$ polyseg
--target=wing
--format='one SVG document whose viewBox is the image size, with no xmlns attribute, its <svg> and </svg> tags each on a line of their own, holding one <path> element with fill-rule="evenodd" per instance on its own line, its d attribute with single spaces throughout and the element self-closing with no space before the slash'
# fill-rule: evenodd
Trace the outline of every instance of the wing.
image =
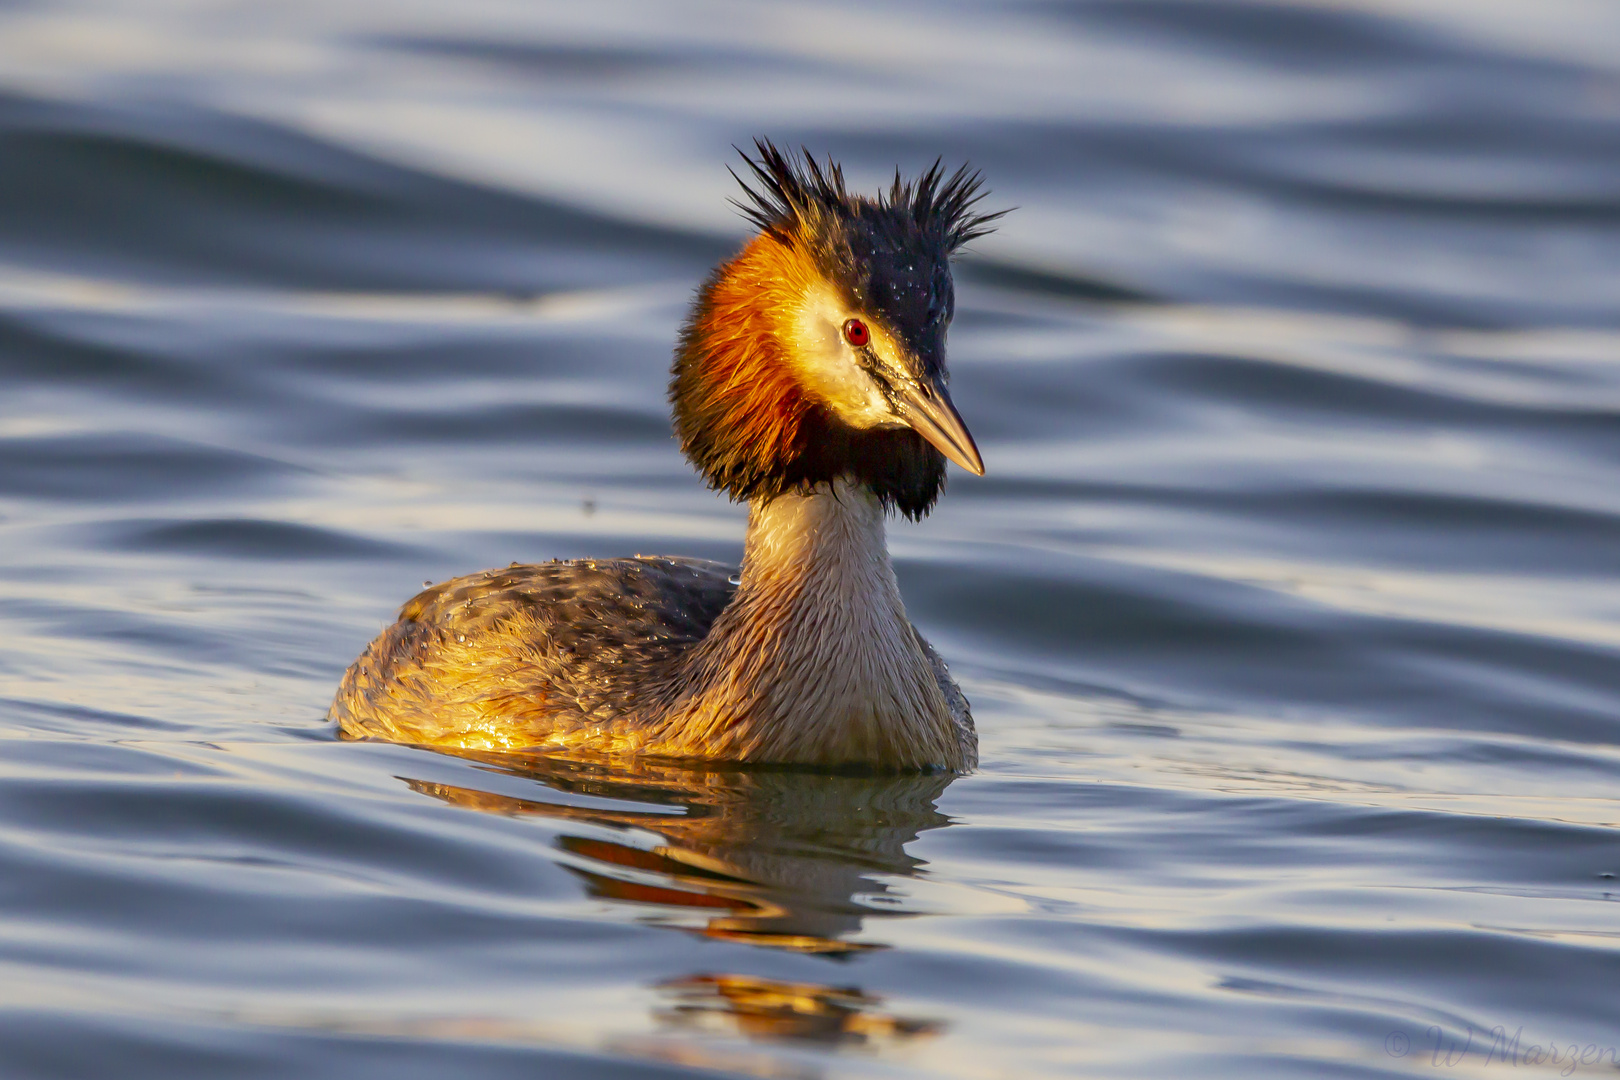
<svg viewBox="0 0 1620 1080">
<path fill-rule="evenodd" d="M 641 557 L 512 566 L 455 579 L 424 591 L 404 605 L 399 620 L 380 635 L 346 673 L 331 712 L 348 736 L 498 749 L 541 744 L 560 729 L 625 723 L 654 703 L 638 699 L 633 688 L 656 684 L 655 670 L 669 665 L 704 636 L 735 593 L 735 568 L 703 560 Z"/>
</svg>

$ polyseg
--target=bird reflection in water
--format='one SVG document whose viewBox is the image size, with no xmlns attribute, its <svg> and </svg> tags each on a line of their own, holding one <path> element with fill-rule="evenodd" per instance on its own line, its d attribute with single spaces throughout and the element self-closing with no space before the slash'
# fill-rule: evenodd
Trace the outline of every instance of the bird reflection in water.
<svg viewBox="0 0 1620 1080">
<path fill-rule="evenodd" d="M 784 982 L 741 975 L 701 975 L 668 981 L 659 987 L 673 1002 L 660 1016 L 667 1024 L 681 1028 L 734 1030 L 754 1038 L 805 1041 L 839 1044 L 898 1039 L 934 1033 L 943 1027 L 938 1022 L 894 1017 L 877 1010 L 881 1000 L 852 987 L 834 987 L 821 984 Z"/>
<path fill-rule="evenodd" d="M 935 802 L 954 777 L 949 774 L 863 775 L 815 773 L 783 769 L 688 767 L 648 761 L 568 760 L 543 755 L 451 751 L 493 772 L 533 780 L 563 799 L 521 798 L 472 788 L 401 777 L 412 789 L 462 808 L 580 824 L 557 839 L 561 862 L 584 880 L 590 896 L 643 909 L 645 921 L 729 941 L 838 958 L 885 946 L 858 939 L 866 919 L 907 913 L 904 901 L 884 879 L 914 876 L 923 862 L 904 850 L 920 833 L 950 824 Z M 782 982 L 738 974 L 702 973 L 658 984 L 667 1005 L 655 1015 L 667 1026 L 713 1031 L 719 1026 L 752 1038 L 804 1040 L 836 1044 L 890 1041 L 936 1032 L 938 1023 L 892 1017 L 879 1011 L 880 1000 L 855 987 Z"/>
</svg>

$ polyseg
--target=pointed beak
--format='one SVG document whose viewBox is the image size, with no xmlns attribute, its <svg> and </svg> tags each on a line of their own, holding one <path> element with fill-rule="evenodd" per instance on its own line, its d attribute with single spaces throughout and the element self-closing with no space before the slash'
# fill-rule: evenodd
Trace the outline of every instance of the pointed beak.
<svg viewBox="0 0 1620 1080">
<path fill-rule="evenodd" d="M 985 472 L 984 463 L 973 439 L 953 404 L 944 384 L 936 379 L 907 381 L 900 386 L 894 396 L 894 404 L 899 417 L 910 427 L 957 465 L 981 477 Z"/>
</svg>

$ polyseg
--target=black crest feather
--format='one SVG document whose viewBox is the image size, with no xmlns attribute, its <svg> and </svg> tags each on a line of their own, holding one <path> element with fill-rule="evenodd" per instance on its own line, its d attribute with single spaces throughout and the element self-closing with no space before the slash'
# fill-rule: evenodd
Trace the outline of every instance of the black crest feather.
<svg viewBox="0 0 1620 1080">
<path fill-rule="evenodd" d="M 1007 212 L 979 213 L 975 209 L 986 194 L 981 175 L 965 163 L 947 176 L 940 157 L 916 180 L 905 180 L 897 167 L 889 192 L 875 199 L 851 194 L 846 187 L 842 167 L 829 158 L 823 166 L 806 148 L 801 148 L 802 162 L 787 156 L 768 139 L 755 139 L 757 160 L 735 146 L 752 175 L 753 184 L 728 168 L 747 198 L 732 201 L 752 223 L 790 245 L 807 232 L 820 231 L 831 220 L 863 217 L 867 211 L 903 217 L 948 255 L 970 241 L 993 231 L 992 224 Z"/>
</svg>

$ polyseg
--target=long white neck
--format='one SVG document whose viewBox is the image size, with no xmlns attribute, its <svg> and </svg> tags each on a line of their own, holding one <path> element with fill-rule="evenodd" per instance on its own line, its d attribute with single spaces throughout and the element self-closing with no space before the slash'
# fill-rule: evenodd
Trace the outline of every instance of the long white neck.
<svg viewBox="0 0 1620 1080">
<path fill-rule="evenodd" d="M 744 594 L 788 591 L 803 595 L 834 618 L 840 610 L 852 619 L 868 620 L 876 611 L 904 618 L 903 606 L 888 553 L 882 509 L 872 494 L 839 481 L 831 490 L 807 495 L 787 495 L 752 505 L 745 546 L 739 599 Z"/>
<path fill-rule="evenodd" d="M 740 586 L 733 601 L 689 658 L 683 674 L 693 692 L 676 711 L 666 735 L 673 741 L 692 741 L 686 752 L 811 764 L 865 764 L 893 767 L 972 767 L 934 666 L 906 616 L 886 546 L 882 507 L 868 491 L 841 482 L 809 495 L 786 495 L 752 506 Z"/>
</svg>

